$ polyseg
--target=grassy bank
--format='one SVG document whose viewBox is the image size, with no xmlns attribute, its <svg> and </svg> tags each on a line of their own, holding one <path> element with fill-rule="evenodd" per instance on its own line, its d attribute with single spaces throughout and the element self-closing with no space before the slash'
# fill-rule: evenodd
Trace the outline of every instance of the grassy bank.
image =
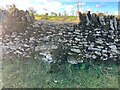
<svg viewBox="0 0 120 90">
<path fill-rule="evenodd" d="M 16 59 L 12 61 L 7 60 L 3 60 L 3 70 L 2 74 L 3 74 L 4 87 L 7 88 L 21 88 L 19 87 L 24 88 L 22 87 L 29 88 L 27 87 L 32 88 L 51 88 L 55 87 L 56 88 L 76 88 L 80 87 L 81 88 L 117 88 L 118 86 L 118 66 L 114 64 L 110 64 L 109 66 L 104 65 L 106 64 L 97 65 L 97 64 L 88 68 L 88 69 L 84 67 L 84 64 L 77 66 L 76 66 L 69 64 L 64 64 L 63 67 L 64 68 L 62 72 L 53 73 L 49 73 L 49 71 L 50 65 L 45 63 L 40 60 L 42 59 L 31 60 L 33 59 L 26 60 L 22 60 Z"/>
</svg>

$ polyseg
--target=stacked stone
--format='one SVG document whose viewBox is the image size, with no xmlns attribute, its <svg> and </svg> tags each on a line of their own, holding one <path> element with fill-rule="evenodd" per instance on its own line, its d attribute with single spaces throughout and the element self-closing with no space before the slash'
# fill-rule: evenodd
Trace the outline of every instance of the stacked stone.
<svg viewBox="0 0 120 90">
<path fill-rule="evenodd" d="M 4 34 L 3 32 L 2 41 L 2 46 L 4 47 L 3 49 L 3 53 L 5 57 L 4 58 L 18 57 L 19 58 L 30 58 L 34 57 L 33 58 L 39 57 L 43 56 L 41 57 L 46 57 L 48 59 L 47 57 L 51 57 L 50 54 L 50 53 L 52 50 L 57 48 L 57 46 L 61 43 L 66 41 L 63 41 L 62 38 L 63 37 L 64 37 L 68 34 L 64 34 L 66 35 L 62 36 L 63 34 L 63 33 L 67 33 L 65 32 L 69 29 L 73 30 L 71 29 L 73 29 L 72 25 L 74 24 L 60 24 L 48 22 L 47 23 L 40 21 L 42 22 L 36 22 L 33 24 L 32 25 L 33 29 L 32 31 L 27 29 L 24 34 L 23 32 L 19 33 L 15 31 L 14 31 L 10 34 Z M 61 34 L 61 32 L 62 34 L 61 36 Z M 65 40 L 65 38 L 63 39 Z M 62 40 L 61 42 L 60 40 L 61 40 Z"/>
<path fill-rule="evenodd" d="M 67 52 L 67 61 L 73 64 L 75 64 L 83 62 L 83 60 L 89 59 L 93 60 L 116 60 L 116 61 L 120 60 L 119 53 L 120 55 L 120 42 L 119 44 L 120 38 L 120 20 L 117 20 L 115 17 L 111 16 L 105 16 L 101 15 L 99 16 L 95 14 L 91 15 L 90 12 L 88 14 L 84 14 L 79 17 L 83 18 L 82 17 L 85 19 L 82 19 L 80 23 L 76 25 L 77 24 L 70 23 L 66 23 L 60 24 L 62 23 L 42 22 L 35 22 L 29 25 L 28 26 L 24 31 L 25 32 L 19 32 L 12 30 L 11 34 L 5 33 L 3 33 L 3 37 L 2 43 L 3 41 L 3 46 L 7 46 L 5 50 L 5 56 L 9 56 L 24 57 L 32 57 L 36 58 L 38 54 L 38 57 L 43 56 L 45 57 L 44 60 L 52 60 L 52 56 L 50 52 L 58 47 L 62 44 Z M 63 58 L 63 54 L 58 54 L 61 55 L 62 55 Z M 11 54 L 13 55 L 8 55 Z M 60 59 L 63 60 L 65 59 Z"/>
<path fill-rule="evenodd" d="M 69 49 L 67 59 L 68 57 L 68 62 L 73 63 L 71 64 L 76 64 L 82 62 L 87 59 L 88 60 L 103 60 L 101 61 L 107 60 L 111 60 L 119 62 L 120 58 L 119 56 L 120 54 L 120 33 L 119 24 L 120 26 L 119 22 L 118 24 L 119 20 L 113 16 L 110 16 L 110 18 L 105 19 L 105 17 L 101 12 L 100 15 L 93 15 L 92 17 L 89 11 L 86 15 L 86 20 L 84 21 L 80 20 L 82 21 L 77 25 L 76 26 L 75 24 L 73 29 L 64 29 L 64 30 L 59 32 L 60 37 L 62 37 L 57 41 L 61 43 Z M 81 16 L 79 17 L 82 17 L 82 15 L 80 14 Z"/>
<path fill-rule="evenodd" d="M 82 30 L 84 31 L 80 33 L 84 35 L 82 35 L 85 40 L 85 41 L 82 42 L 84 47 L 83 47 L 85 51 L 85 57 L 89 59 L 102 60 L 119 60 L 119 56 L 120 52 L 119 49 L 120 33 L 120 29 L 118 27 L 119 24 L 118 23 L 117 18 L 116 18 L 112 16 L 111 16 L 110 20 L 105 21 L 104 16 L 97 16 L 98 20 L 98 23 L 95 23 L 89 20 L 92 23 L 88 25 L 87 23 L 86 28 L 87 29 Z M 92 27 L 94 26 L 97 25 L 95 24 L 99 24 L 97 28 Z M 108 23 L 109 25 L 109 26 L 107 25 Z M 79 27 L 81 27 L 80 25 Z M 82 24 L 82 21 L 81 22 Z"/>
</svg>

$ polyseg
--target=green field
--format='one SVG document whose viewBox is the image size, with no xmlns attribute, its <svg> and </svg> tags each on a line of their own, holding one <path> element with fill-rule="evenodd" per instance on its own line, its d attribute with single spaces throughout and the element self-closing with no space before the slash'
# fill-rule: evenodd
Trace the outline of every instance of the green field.
<svg viewBox="0 0 120 90">
<path fill-rule="evenodd" d="M 3 60 L 3 73 L 2 71 L 3 77 L 4 87 L 7 88 L 45 88 L 83 88 L 118 88 L 119 84 L 118 83 L 118 66 L 115 64 L 107 64 L 109 65 L 103 64 L 94 64 L 89 67 L 86 67 L 87 64 L 84 63 L 84 64 L 79 65 L 63 64 L 61 68 L 63 68 L 63 70 L 59 72 L 51 73 L 49 72 L 50 66 L 50 65 L 42 61 L 40 60 L 42 59 L 31 60 L 33 59 L 25 60 L 20 60 L 17 59 L 13 60 Z"/>
<path fill-rule="evenodd" d="M 53 21 L 57 21 L 61 22 L 59 21 L 68 22 L 76 22 L 74 23 L 79 22 L 77 16 L 53 16 L 39 15 L 35 15 L 35 19 L 38 20 L 44 20 Z"/>
</svg>

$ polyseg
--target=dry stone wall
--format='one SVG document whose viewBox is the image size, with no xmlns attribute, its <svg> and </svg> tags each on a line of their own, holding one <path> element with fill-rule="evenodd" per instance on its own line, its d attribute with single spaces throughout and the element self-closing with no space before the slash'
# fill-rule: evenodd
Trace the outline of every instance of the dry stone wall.
<svg viewBox="0 0 120 90">
<path fill-rule="evenodd" d="M 73 64 L 81 63 L 85 60 L 107 60 L 120 61 L 120 20 L 112 16 L 99 16 L 93 15 L 92 17 L 90 13 L 80 16 L 81 17 L 86 16 L 83 18 L 87 19 L 82 21 L 78 24 L 68 23 L 55 23 L 43 21 L 39 21 L 34 23 L 27 27 L 27 29 L 23 32 L 18 31 L 20 32 L 12 31 L 11 29 L 11 33 L 8 34 L 4 32 L 2 38 L 2 44 L 4 47 L 4 54 L 9 57 L 12 56 L 27 58 L 35 57 L 34 58 L 34 59 L 39 58 L 42 56 L 44 60 L 46 60 L 50 62 L 60 62 L 67 61 Z"/>
</svg>

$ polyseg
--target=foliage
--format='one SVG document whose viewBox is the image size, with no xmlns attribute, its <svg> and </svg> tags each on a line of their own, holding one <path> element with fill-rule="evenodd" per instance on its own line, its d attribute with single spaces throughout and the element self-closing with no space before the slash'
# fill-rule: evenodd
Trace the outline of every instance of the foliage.
<svg viewBox="0 0 120 90">
<path fill-rule="evenodd" d="M 13 32 L 13 31 L 16 32 L 23 32 L 24 33 L 28 28 L 29 27 L 32 29 L 32 27 L 30 27 L 30 26 L 34 21 L 34 15 L 33 14 L 28 12 L 29 11 L 25 11 L 17 9 L 15 5 L 11 6 L 10 6 L 7 12 L 8 12 L 5 18 L 5 19 L 2 24 L 3 25 L 4 33 L 8 33 L 6 34 L 10 33 L 9 34 Z"/>
</svg>

